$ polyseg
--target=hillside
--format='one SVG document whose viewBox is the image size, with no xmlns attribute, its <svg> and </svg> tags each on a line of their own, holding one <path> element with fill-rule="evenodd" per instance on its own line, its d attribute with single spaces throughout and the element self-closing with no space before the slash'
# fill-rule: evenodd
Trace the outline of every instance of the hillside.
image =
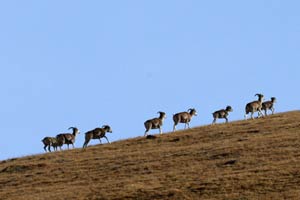
<svg viewBox="0 0 300 200">
<path fill-rule="evenodd" d="M 164 134 L 155 139 L 146 139 L 142 137 L 115 142 L 110 144 L 91 146 L 85 150 L 77 149 L 7 160 L 0 163 L 0 199 L 28 200 L 37 199 L 146 199 L 284 199 L 300 199 L 300 111 L 281 113 L 261 119 L 236 121 L 232 123 L 198 127 L 174 133 Z"/>
</svg>

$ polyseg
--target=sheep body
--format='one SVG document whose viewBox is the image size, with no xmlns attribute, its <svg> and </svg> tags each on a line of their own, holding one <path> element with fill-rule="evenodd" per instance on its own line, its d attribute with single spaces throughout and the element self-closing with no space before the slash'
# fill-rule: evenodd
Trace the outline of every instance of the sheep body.
<svg viewBox="0 0 300 200">
<path fill-rule="evenodd" d="M 231 113 L 233 110 L 231 106 L 227 106 L 226 109 L 222 109 L 214 112 L 215 113 L 212 113 L 214 119 L 212 123 L 213 124 L 215 124 L 217 119 L 220 118 L 225 118 L 227 124 L 228 120 L 228 118 L 227 117 L 230 111 Z"/>
<path fill-rule="evenodd" d="M 146 129 L 144 136 L 147 136 L 148 131 L 152 129 L 158 129 L 160 130 L 160 134 L 162 134 L 162 130 L 161 128 L 163 124 L 164 119 L 166 118 L 166 114 L 165 113 L 160 111 L 161 112 L 158 112 L 159 115 L 161 115 L 157 118 L 150 119 L 144 122 L 144 125 Z"/>
<path fill-rule="evenodd" d="M 83 145 L 83 148 L 86 148 L 88 144 L 91 139 L 99 139 L 99 140 L 101 144 L 101 138 L 106 138 L 106 139 L 108 143 L 110 143 L 107 137 L 106 136 L 106 134 L 107 132 L 112 133 L 112 129 L 107 125 L 105 125 L 101 128 L 96 128 L 92 130 L 85 133 L 85 141 Z"/>
<path fill-rule="evenodd" d="M 174 122 L 173 131 L 177 130 L 176 129 L 176 125 L 179 123 L 185 123 L 185 129 L 187 125 L 189 129 L 189 124 L 191 120 L 191 119 L 193 116 L 197 116 L 197 113 L 195 109 L 193 107 L 191 110 L 190 108 L 187 112 L 183 112 L 177 113 L 173 115 L 173 120 Z"/>
</svg>

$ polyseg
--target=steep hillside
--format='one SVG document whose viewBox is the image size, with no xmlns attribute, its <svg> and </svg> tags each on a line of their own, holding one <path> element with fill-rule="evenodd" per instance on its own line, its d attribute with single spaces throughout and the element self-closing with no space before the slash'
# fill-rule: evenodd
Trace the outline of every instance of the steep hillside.
<svg viewBox="0 0 300 200">
<path fill-rule="evenodd" d="M 28 200 L 35 199 L 173 199 L 299 199 L 300 195 L 300 111 L 281 113 L 261 119 L 234 122 L 227 124 L 220 124 L 213 126 L 204 126 L 174 133 L 164 134 L 155 139 L 146 139 L 142 137 L 121 141 L 110 144 L 91 146 L 84 151 L 80 149 L 51 153 L 8 160 L 0 162 L 0 199 Z"/>
</svg>

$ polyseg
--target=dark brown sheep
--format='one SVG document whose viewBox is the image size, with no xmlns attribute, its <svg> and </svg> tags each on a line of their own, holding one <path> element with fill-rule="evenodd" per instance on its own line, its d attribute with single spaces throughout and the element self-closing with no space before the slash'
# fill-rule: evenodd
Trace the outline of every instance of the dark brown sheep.
<svg viewBox="0 0 300 200">
<path fill-rule="evenodd" d="M 72 129 L 73 133 L 72 131 L 72 135 L 71 133 L 62 133 L 57 135 L 56 137 L 61 140 L 64 141 L 64 144 L 67 144 L 69 150 L 69 146 L 71 143 L 74 149 L 74 146 L 76 135 L 80 133 L 78 128 L 74 127 L 70 127 L 68 130 Z"/>
<path fill-rule="evenodd" d="M 106 138 L 106 134 L 107 132 L 112 133 L 112 130 L 110 126 L 106 125 L 102 126 L 102 128 L 96 128 L 92 130 L 85 133 L 85 141 L 83 145 L 83 148 L 86 148 L 88 144 L 91 139 L 99 139 L 99 140 L 101 144 L 101 138 L 105 138 L 106 139 L 108 143 L 110 143 L 107 137 Z"/>
</svg>

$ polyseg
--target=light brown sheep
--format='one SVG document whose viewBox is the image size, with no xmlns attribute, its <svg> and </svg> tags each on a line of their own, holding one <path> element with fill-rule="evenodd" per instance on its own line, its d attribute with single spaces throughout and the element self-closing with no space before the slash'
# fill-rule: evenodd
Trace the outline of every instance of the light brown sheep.
<svg viewBox="0 0 300 200">
<path fill-rule="evenodd" d="M 150 119 L 144 122 L 144 125 L 146 129 L 144 136 L 147 136 L 148 131 L 152 129 L 158 129 L 160 130 L 160 134 L 162 134 L 162 128 L 163 122 L 166 117 L 166 114 L 163 112 L 160 111 L 158 112 L 159 116 L 160 117 L 156 118 Z"/>
<path fill-rule="evenodd" d="M 262 94 L 257 94 L 254 96 L 258 96 L 258 100 L 256 101 L 251 102 L 246 104 L 245 111 L 245 119 L 247 119 L 247 116 L 250 112 L 251 114 L 251 119 L 253 119 L 253 116 L 254 112 L 258 112 L 258 117 L 261 116 L 263 116 L 262 111 L 261 113 L 263 98 L 264 100 L 264 95 Z"/>
<path fill-rule="evenodd" d="M 173 115 L 173 120 L 174 122 L 173 131 L 177 130 L 176 129 L 176 125 L 179 123 L 185 123 L 185 129 L 187 125 L 189 129 L 189 124 L 191 120 L 191 119 L 193 116 L 197 116 L 197 113 L 195 109 L 193 108 L 192 108 L 187 111 L 188 112 L 183 112 L 177 113 Z"/>
</svg>

